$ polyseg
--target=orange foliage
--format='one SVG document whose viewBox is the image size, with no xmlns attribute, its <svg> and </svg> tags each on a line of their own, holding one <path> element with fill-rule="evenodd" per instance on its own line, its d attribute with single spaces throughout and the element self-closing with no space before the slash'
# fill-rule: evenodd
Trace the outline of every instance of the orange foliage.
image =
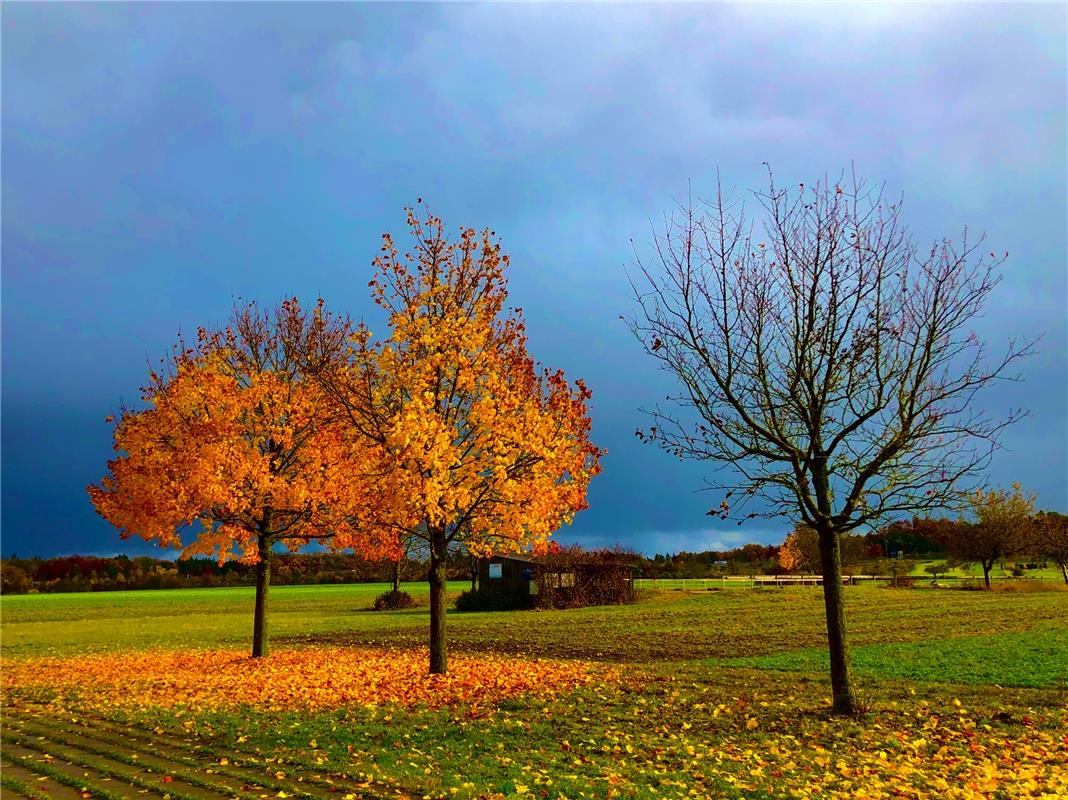
<svg viewBox="0 0 1068 800">
<path fill-rule="evenodd" d="M 142 397 L 149 407 L 141 411 L 124 410 L 114 430 L 115 449 L 121 456 L 109 462 L 110 474 L 88 490 L 97 512 L 121 529 L 123 537 L 136 535 L 164 546 L 184 547 L 183 555 L 214 555 L 221 562 L 231 557 L 256 562 L 271 544 L 281 541 L 294 551 L 311 540 L 331 539 L 334 547 L 353 547 L 368 557 L 392 555 L 396 540 L 374 534 L 373 527 L 358 524 L 388 500 L 389 492 L 375 476 L 379 468 L 373 448 L 341 422 L 318 383 L 305 378 L 300 354 L 313 348 L 335 360 L 345 357 L 345 332 L 327 342 L 294 298 L 281 304 L 272 315 L 250 306 L 236 313 L 231 327 L 215 333 L 200 329 L 195 347 L 176 346 L 167 373 L 153 371 Z"/>
<path fill-rule="evenodd" d="M 789 534 L 779 549 L 779 554 L 778 558 L 780 567 L 788 571 L 798 570 L 804 561 L 804 558 L 798 545 L 797 539 L 798 535 L 796 531 Z"/>
<path fill-rule="evenodd" d="M 401 257 L 386 233 L 371 284 L 373 300 L 388 313 L 391 337 L 373 345 L 366 329 L 356 335 L 350 361 L 339 369 L 320 369 L 319 375 L 348 412 L 354 427 L 382 445 L 389 457 L 391 488 L 403 501 L 390 520 L 393 530 L 428 542 L 431 610 L 430 672 L 445 673 L 445 563 L 450 545 L 460 545 L 471 555 L 544 548 L 549 536 L 586 506 L 586 492 L 603 452 L 589 441 L 591 423 L 585 405 L 591 394 L 580 379 L 571 385 L 560 370 L 541 369 L 528 354 L 521 310 L 505 311 L 507 258 L 489 230 L 461 229 L 459 240 L 450 242 L 440 219 L 430 216 L 421 222 L 409 208 L 407 220 L 414 242 L 414 252 Z"/>
<path fill-rule="evenodd" d="M 389 448 L 398 494 L 409 502 L 394 520 L 403 529 L 432 541 L 436 532 L 449 541 L 462 541 L 473 555 L 542 546 L 553 531 L 586 507 L 586 491 L 603 452 L 589 442 L 590 421 L 585 404 L 591 395 L 581 380 L 570 385 L 561 371 L 541 370 L 528 354 L 521 310 L 505 311 L 507 257 L 489 232 L 462 228 L 458 242 L 447 239 L 440 219 L 430 216 L 421 222 L 409 208 L 408 219 L 416 251 L 401 258 L 387 233 L 371 284 L 374 301 L 389 313 L 390 340 L 371 346 L 366 332 L 358 340 L 353 362 L 332 381 L 359 427 Z"/>
<path fill-rule="evenodd" d="M 534 660 L 484 655 L 454 657 L 449 676 L 428 675 L 425 669 L 426 651 L 325 648 L 278 650 L 268 659 L 253 659 L 229 650 L 183 651 L 159 650 L 5 662 L 2 679 L 5 695 L 13 689 L 53 688 L 78 708 L 94 709 L 186 706 L 200 710 L 249 704 L 272 709 L 324 709 L 355 705 L 370 706 L 393 703 L 408 707 L 466 704 L 484 707 L 521 694 L 547 695 L 565 692 L 612 674 L 608 669 L 579 661 Z"/>
<path fill-rule="evenodd" d="M 779 548 L 779 563 L 782 568 L 788 571 L 802 570 L 807 571 L 821 571 L 818 538 L 817 533 L 811 528 L 805 525 L 797 525 Z"/>
</svg>

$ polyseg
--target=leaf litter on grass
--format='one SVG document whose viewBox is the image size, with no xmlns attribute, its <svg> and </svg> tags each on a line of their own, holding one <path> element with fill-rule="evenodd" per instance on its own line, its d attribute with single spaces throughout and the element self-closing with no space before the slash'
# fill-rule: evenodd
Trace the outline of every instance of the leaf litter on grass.
<svg viewBox="0 0 1068 800">
<path fill-rule="evenodd" d="M 453 656 L 448 675 L 428 675 L 426 651 L 323 648 L 278 650 L 268 658 L 254 659 L 233 650 L 153 650 L 59 658 L 26 659 L 5 664 L 2 680 L 5 693 L 52 691 L 90 709 L 185 706 L 204 709 L 247 705 L 274 710 L 306 709 L 311 710 L 393 703 L 404 707 L 457 705 L 486 706 L 520 695 L 563 692 L 610 676 L 611 670 L 588 662 L 517 658 L 489 655 Z"/>
</svg>

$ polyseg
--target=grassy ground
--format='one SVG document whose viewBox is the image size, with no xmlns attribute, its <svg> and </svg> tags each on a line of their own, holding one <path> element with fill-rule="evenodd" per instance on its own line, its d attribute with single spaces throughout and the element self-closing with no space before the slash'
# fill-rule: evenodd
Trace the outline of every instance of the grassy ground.
<svg viewBox="0 0 1068 800">
<path fill-rule="evenodd" d="M 662 590 L 680 589 L 689 591 L 711 587 L 728 589 L 751 588 L 752 584 L 745 576 L 730 576 L 725 579 L 713 578 L 686 578 L 668 579 L 636 578 L 635 585 L 640 588 Z M 956 566 L 939 575 L 939 579 L 947 577 L 958 580 L 981 581 L 983 577 L 981 568 L 976 563 Z M 1042 568 L 1026 569 L 1022 579 L 1049 581 L 1062 584 L 1064 579 L 1058 566 L 1048 565 Z M 946 559 L 910 560 L 913 566 L 910 573 L 913 577 L 927 581 L 934 581 L 934 576 L 925 569 L 930 566 L 946 564 Z M 1017 576 L 1012 576 L 1012 569 L 1016 562 L 1006 561 L 995 565 L 991 572 L 991 578 L 998 580 L 1017 580 Z M 770 576 L 765 576 L 765 580 L 771 580 Z M 1029 562 L 1021 562 L 1022 567 Z"/>
<path fill-rule="evenodd" d="M 1048 564 L 1043 568 L 1026 569 L 1026 564 L 1035 562 L 1020 562 L 1019 566 L 1024 569 L 1024 579 L 1048 580 L 1063 583 L 1063 576 L 1058 566 Z M 981 567 L 976 564 L 957 565 L 947 571 L 945 575 L 960 578 L 969 578 L 981 580 L 983 576 Z M 931 574 L 926 571 L 926 567 L 946 564 L 945 558 L 915 561 L 911 574 L 917 577 L 932 578 Z M 1012 578 L 1012 569 L 1017 563 L 1011 560 L 995 563 L 991 573 L 991 578 Z"/>
<path fill-rule="evenodd" d="M 574 797 L 1013 796 L 1068 796 L 1068 591 L 1001 593 L 847 588 L 847 611 L 861 692 L 870 713 L 850 721 L 828 717 L 821 591 L 808 588 L 645 593 L 637 605 L 567 611 L 449 615 L 451 651 L 475 658 L 566 658 L 602 663 L 611 676 L 575 690 L 506 698 L 491 707 L 460 704 L 437 708 L 390 703 L 309 710 L 199 703 L 194 707 L 127 706 L 110 708 L 48 686 L 7 687 L 4 711 L 4 796 L 92 797 L 170 796 L 172 800 L 273 796 L 344 797 Z M 161 648 L 249 648 L 252 618 L 252 590 L 222 589 L 14 597 L 0 600 L 0 637 L 4 662 Z M 427 633 L 427 609 L 377 613 L 366 610 L 382 586 L 278 587 L 271 594 L 271 640 L 277 652 L 339 647 L 359 658 L 363 648 L 421 649 Z M 422 586 L 407 589 L 426 601 Z"/>
</svg>

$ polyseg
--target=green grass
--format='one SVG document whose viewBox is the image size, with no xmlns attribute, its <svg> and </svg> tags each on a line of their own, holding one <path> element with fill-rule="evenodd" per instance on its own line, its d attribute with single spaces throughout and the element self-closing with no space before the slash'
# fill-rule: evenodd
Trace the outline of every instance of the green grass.
<svg viewBox="0 0 1068 800">
<path fill-rule="evenodd" d="M 449 642 L 453 650 L 580 658 L 619 663 L 638 663 L 760 656 L 822 647 L 826 641 L 821 589 L 796 588 L 713 592 L 645 592 L 640 604 L 550 612 L 449 613 Z M 153 647 L 251 647 L 253 590 L 233 588 L 3 597 L 0 601 L 0 650 L 5 658 Z M 865 586 L 846 591 L 851 641 L 856 645 L 937 640 L 970 636 L 1068 627 L 1068 592 L 1010 594 L 949 591 L 911 591 Z M 429 620 L 428 606 L 393 612 L 372 612 L 368 607 L 385 585 L 351 585 L 322 587 L 277 587 L 270 592 L 270 639 L 275 646 L 353 645 L 403 647 L 425 647 Z M 426 587 L 412 583 L 407 589 L 425 603 Z"/>
<path fill-rule="evenodd" d="M 240 646 L 250 640 L 254 589 L 250 587 L 4 596 L 0 600 L 0 634 L 3 656 L 54 654 L 99 650 L 197 646 L 203 647 Z M 272 587 L 270 597 L 272 635 L 283 636 L 310 633 L 326 634 L 351 628 L 355 618 L 360 620 L 360 629 L 371 631 L 397 623 L 369 610 L 374 598 L 389 588 L 388 584 L 356 584 L 352 585 Z M 403 588 L 425 604 L 427 593 L 425 584 L 409 584 Z"/>
<path fill-rule="evenodd" d="M 785 797 L 806 791 L 823 796 L 874 794 L 872 764 L 892 764 L 881 777 L 920 796 L 942 779 L 968 783 L 970 765 L 1014 747 L 1005 780 L 1026 769 L 1051 782 L 1066 759 L 1063 731 L 1068 723 L 1068 591 L 1006 593 L 895 589 L 867 586 L 846 588 L 847 617 L 860 693 L 872 711 L 861 719 L 836 720 L 829 717 L 822 591 L 809 587 L 708 592 L 644 591 L 635 605 L 550 612 L 449 613 L 450 650 L 588 659 L 616 665 L 621 679 L 563 695 L 509 700 L 489 713 L 464 709 L 347 708 L 313 713 L 248 708 L 115 711 L 104 721 L 68 708 L 62 715 L 33 701 L 46 697 L 14 692 L 7 733 L 42 751 L 53 747 L 29 734 L 46 727 L 82 747 L 81 763 L 95 765 L 100 775 L 123 772 L 131 753 L 105 748 L 106 742 L 128 742 L 129 749 L 176 760 L 175 777 L 201 787 L 270 763 L 260 780 L 273 797 L 299 775 L 288 796 L 337 780 L 380 787 L 382 797 L 544 798 Z M 153 647 L 250 647 L 253 590 L 236 588 L 172 591 L 0 597 L 0 654 L 7 659 Z M 365 645 L 423 648 L 429 626 L 425 584 L 404 587 L 425 604 L 402 612 L 371 612 L 368 607 L 385 586 L 274 587 L 269 604 L 272 646 Z M 201 772 L 178 756 L 200 758 L 219 772 Z M 937 753 L 953 755 L 952 768 L 938 763 Z M 138 726 L 129 737 L 120 732 L 126 723 Z M 79 725 L 94 739 L 77 739 Z"/>
<path fill-rule="evenodd" d="M 858 674 L 875 679 L 887 679 L 1026 687 L 1047 687 L 1068 686 L 1068 628 L 1004 633 L 993 636 L 966 637 L 920 642 L 863 645 L 853 649 L 853 667 Z M 776 670 L 824 673 L 829 669 L 829 659 L 825 650 L 807 649 L 763 656 L 725 660 L 725 664 Z"/>
<path fill-rule="evenodd" d="M 1024 579 L 1046 580 L 1063 583 L 1063 577 L 1059 568 L 1055 564 L 1043 568 L 1025 569 Z M 959 578 L 968 578 L 982 580 L 983 574 L 981 566 L 977 564 L 958 566 L 939 574 Z M 946 564 L 946 559 L 939 558 L 915 561 L 911 572 L 911 576 L 933 579 L 932 575 L 925 570 L 929 566 Z M 1016 562 L 1012 560 L 996 563 L 991 571 L 991 578 L 1012 578 L 1012 569 Z M 1027 563 L 1036 563 L 1031 561 L 1021 561 L 1019 565 L 1023 566 Z M 1006 569 L 1000 568 L 1003 562 Z"/>
</svg>

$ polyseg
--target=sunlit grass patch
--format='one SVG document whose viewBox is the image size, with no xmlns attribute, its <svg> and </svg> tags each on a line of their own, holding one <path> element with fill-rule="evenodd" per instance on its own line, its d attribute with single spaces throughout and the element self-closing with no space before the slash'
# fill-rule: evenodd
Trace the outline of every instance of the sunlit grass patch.
<svg viewBox="0 0 1068 800">
<path fill-rule="evenodd" d="M 568 691 L 611 676 L 611 670 L 585 662 L 478 655 L 453 656 L 448 676 L 427 674 L 427 651 L 335 648 L 279 650 L 266 659 L 253 659 L 233 650 L 156 650 L 71 657 L 20 660 L 4 664 L 3 687 L 7 696 L 52 696 L 87 709 L 154 707 L 208 709 L 248 705 L 269 710 L 316 709 L 394 704 L 409 708 L 423 706 L 430 708 L 455 705 L 488 706 L 519 695 L 545 695 Z"/>
<path fill-rule="evenodd" d="M 883 678 L 939 682 L 1043 688 L 1055 688 L 1068 683 L 1068 629 L 1049 629 L 917 642 L 864 645 L 853 648 L 853 662 L 856 673 Z M 810 672 L 825 672 L 830 668 L 827 650 L 814 648 L 753 657 L 732 659 L 725 662 L 735 666 L 750 666 L 765 669 Z"/>
</svg>

